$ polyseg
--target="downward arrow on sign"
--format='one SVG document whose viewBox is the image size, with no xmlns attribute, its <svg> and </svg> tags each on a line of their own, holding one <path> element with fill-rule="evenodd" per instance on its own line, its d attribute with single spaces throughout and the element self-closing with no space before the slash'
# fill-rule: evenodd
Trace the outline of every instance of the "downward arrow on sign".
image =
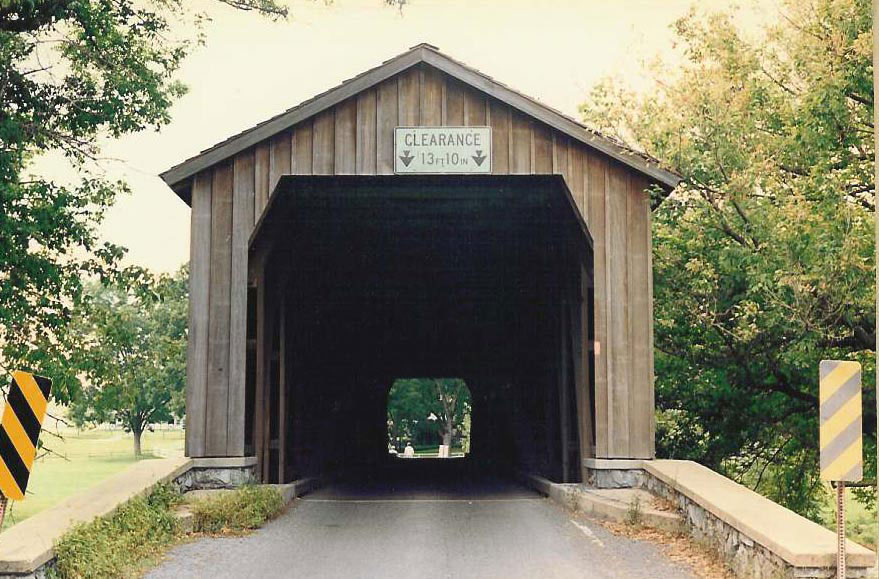
<svg viewBox="0 0 879 579">
<path fill-rule="evenodd" d="M 403 155 L 399 156 L 400 159 L 404 164 L 407 168 L 409 166 L 411 162 L 414 158 L 414 156 L 410 156 L 410 151 L 406 149 L 403 153 Z"/>
<path fill-rule="evenodd" d="M 472 157 L 478 166 L 481 166 L 484 161 L 487 157 L 488 156 L 483 155 L 483 151 L 481 150 L 476 150 L 476 155 L 472 156 Z"/>
</svg>

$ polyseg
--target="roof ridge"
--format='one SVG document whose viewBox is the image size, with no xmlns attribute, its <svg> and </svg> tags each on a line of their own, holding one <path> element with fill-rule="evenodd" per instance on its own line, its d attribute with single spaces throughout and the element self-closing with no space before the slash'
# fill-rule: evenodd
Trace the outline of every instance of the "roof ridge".
<svg viewBox="0 0 879 579">
<path fill-rule="evenodd" d="M 659 164 L 659 160 L 647 154 L 637 150 L 617 137 L 606 134 L 588 125 L 574 117 L 546 103 L 537 97 L 531 96 L 515 89 L 506 83 L 442 52 L 435 47 L 426 43 L 422 43 L 411 48 L 423 47 L 421 46 L 433 48 L 438 55 L 474 72 L 509 90 L 514 92 L 529 100 L 535 104 L 563 117 L 576 124 L 597 137 L 603 139 L 610 141 L 620 147 L 628 150 L 632 153 L 640 156 L 649 161 Z"/>
<path fill-rule="evenodd" d="M 432 50 L 436 52 L 440 52 L 440 48 L 435 45 L 431 44 L 427 42 L 422 42 L 410 47 L 409 51 L 412 50 L 422 48 L 427 48 Z"/>
<path fill-rule="evenodd" d="M 412 67 L 424 63 L 516 109 L 670 187 L 676 186 L 680 180 L 678 176 L 662 167 L 659 161 L 615 138 L 607 136 L 541 101 L 518 91 L 486 74 L 447 55 L 431 44 L 422 42 L 387 60 L 247 129 L 239 132 L 168 169 L 159 176 L 175 190 L 186 187 L 184 182 L 199 171 L 224 160 L 269 137 L 285 130 Z"/>
</svg>

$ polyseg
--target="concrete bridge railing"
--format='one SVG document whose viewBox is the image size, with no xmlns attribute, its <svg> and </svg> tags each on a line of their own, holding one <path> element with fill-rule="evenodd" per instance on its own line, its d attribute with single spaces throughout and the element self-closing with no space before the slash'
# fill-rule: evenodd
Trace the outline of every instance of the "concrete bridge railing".
<svg viewBox="0 0 879 579">
<path fill-rule="evenodd" d="M 836 534 L 822 526 L 695 462 L 672 460 L 614 460 L 586 459 L 583 464 L 589 486 L 600 488 L 643 488 L 670 501 L 676 505 L 691 536 L 718 550 L 738 576 L 771 579 L 782 577 L 811 578 L 836 578 Z M 849 540 L 847 544 L 848 577 L 866 577 L 875 564 L 875 553 Z"/>
</svg>

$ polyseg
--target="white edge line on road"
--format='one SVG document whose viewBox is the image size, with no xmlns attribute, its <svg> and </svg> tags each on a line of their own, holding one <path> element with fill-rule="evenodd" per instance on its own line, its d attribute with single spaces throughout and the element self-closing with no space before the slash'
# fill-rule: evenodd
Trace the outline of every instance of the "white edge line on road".
<svg viewBox="0 0 879 579">
<path fill-rule="evenodd" d="M 578 528 L 595 544 L 603 548 L 604 546 L 603 542 L 599 539 L 589 527 L 574 520 L 570 521 Z"/>
</svg>

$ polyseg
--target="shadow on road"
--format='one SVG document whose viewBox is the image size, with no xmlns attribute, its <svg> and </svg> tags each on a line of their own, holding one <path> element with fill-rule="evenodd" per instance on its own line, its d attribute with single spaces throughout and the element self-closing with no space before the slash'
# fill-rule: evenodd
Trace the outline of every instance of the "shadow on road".
<svg viewBox="0 0 879 579">
<path fill-rule="evenodd" d="M 456 459 L 413 459 L 392 458 L 380 465 L 356 469 L 340 475 L 327 485 L 304 497 L 304 500 L 356 500 L 369 501 L 392 500 L 500 500 L 541 498 L 539 494 L 519 484 L 509 473 L 488 469 L 468 458 Z"/>
</svg>

